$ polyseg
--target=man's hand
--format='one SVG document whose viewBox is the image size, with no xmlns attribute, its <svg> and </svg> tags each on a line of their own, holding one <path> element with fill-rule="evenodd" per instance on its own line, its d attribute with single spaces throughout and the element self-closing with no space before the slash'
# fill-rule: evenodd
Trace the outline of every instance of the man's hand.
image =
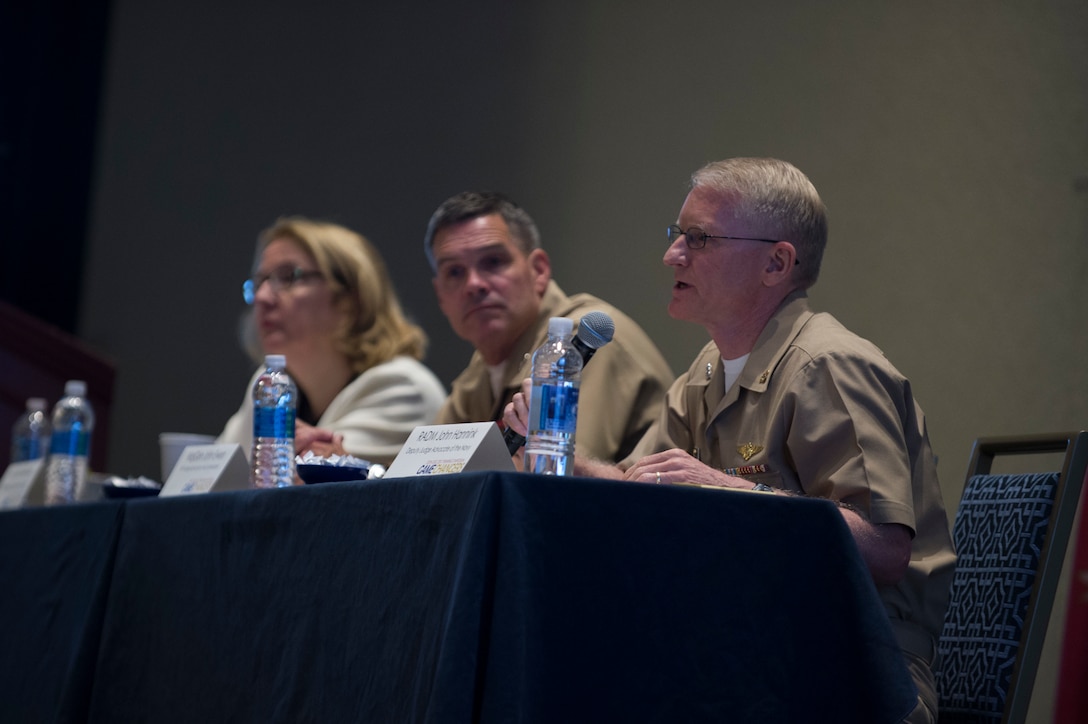
<svg viewBox="0 0 1088 724">
<path fill-rule="evenodd" d="M 706 465 L 684 451 L 675 448 L 642 458 L 628 469 L 625 474 L 625 479 L 640 482 L 667 484 L 668 483 L 685 483 L 718 487 L 727 487 L 751 490 L 754 483 L 745 479 L 729 475 Z"/>
<path fill-rule="evenodd" d="M 507 426 L 526 438 L 528 434 L 527 425 L 529 414 L 529 402 L 532 390 L 532 378 L 525 378 L 522 383 L 521 391 L 515 394 L 504 410 L 503 419 Z"/>
</svg>

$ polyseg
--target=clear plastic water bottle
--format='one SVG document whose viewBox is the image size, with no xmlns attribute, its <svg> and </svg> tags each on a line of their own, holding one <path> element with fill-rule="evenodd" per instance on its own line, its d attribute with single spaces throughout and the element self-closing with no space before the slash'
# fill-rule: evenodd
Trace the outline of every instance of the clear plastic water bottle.
<svg viewBox="0 0 1088 724">
<path fill-rule="evenodd" d="M 53 505 L 75 502 L 82 496 L 86 481 L 89 453 L 95 418 L 92 408 L 86 397 L 86 382 L 79 380 L 69 380 L 65 386 L 65 396 L 56 403 L 53 409 L 51 442 L 46 474 L 46 505 Z"/>
<path fill-rule="evenodd" d="M 26 411 L 15 423 L 12 430 L 12 444 L 10 462 L 14 463 L 40 459 L 48 454 L 51 428 L 47 411 L 47 402 L 44 398 L 34 397 L 26 400 Z"/>
<path fill-rule="evenodd" d="M 295 421 L 298 390 L 285 368 L 286 361 L 284 355 L 265 355 L 265 369 L 253 387 L 254 417 L 252 463 L 252 483 L 254 487 L 263 488 L 286 487 L 294 485 L 295 471 Z"/>
<path fill-rule="evenodd" d="M 547 341 L 534 352 L 532 360 L 532 390 L 529 408 L 528 432 L 525 453 L 525 470 L 532 473 L 550 475 L 571 475 L 573 471 L 580 377 L 584 360 L 572 342 L 573 323 L 568 319 L 556 317 L 550 319 Z"/>
</svg>

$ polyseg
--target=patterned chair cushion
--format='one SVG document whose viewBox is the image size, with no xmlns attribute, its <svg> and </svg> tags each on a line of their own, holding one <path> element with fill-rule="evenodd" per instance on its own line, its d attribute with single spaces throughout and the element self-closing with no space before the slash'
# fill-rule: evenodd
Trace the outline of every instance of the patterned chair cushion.
<svg viewBox="0 0 1088 724">
<path fill-rule="evenodd" d="M 1058 479 L 1058 472 L 1015 475 L 975 475 L 967 483 L 955 519 L 953 534 L 959 560 L 952 584 L 951 601 L 939 645 L 941 664 L 937 673 L 941 722 L 1000 721 L 1023 628 L 1031 591 L 1039 565 Z"/>
</svg>

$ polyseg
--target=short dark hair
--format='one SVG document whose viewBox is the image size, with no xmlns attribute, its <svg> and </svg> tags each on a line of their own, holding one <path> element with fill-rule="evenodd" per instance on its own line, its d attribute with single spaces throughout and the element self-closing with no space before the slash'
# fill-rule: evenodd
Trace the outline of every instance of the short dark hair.
<svg viewBox="0 0 1088 724">
<path fill-rule="evenodd" d="M 427 228 L 424 240 L 424 250 L 433 272 L 438 272 L 433 249 L 434 238 L 438 231 L 448 226 L 472 219 L 493 214 L 499 214 L 510 229 L 515 240 L 523 252 L 527 255 L 532 251 L 541 247 L 539 231 L 529 214 L 516 203 L 501 193 L 486 191 L 465 191 L 452 196 L 442 203 L 432 215 Z"/>
</svg>

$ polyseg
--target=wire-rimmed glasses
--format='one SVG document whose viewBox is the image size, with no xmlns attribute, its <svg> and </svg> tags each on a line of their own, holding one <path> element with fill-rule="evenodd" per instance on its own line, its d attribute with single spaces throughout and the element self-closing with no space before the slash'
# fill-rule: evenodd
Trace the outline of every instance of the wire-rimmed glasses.
<svg viewBox="0 0 1088 724">
<path fill-rule="evenodd" d="M 269 272 L 255 275 L 251 278 L 244 281 L 242 290 L 245 302 L 250 305 L 254 303 L 257 292 L 265 282 L 270 283 L 272 292 L 277 294 L 292 287 L 296 284 L 307 279 L 323 277 L 323 273 L 318 270 L 305 270 L 298 267 L 285 266 L 276 268 Z"/>
</svg>

